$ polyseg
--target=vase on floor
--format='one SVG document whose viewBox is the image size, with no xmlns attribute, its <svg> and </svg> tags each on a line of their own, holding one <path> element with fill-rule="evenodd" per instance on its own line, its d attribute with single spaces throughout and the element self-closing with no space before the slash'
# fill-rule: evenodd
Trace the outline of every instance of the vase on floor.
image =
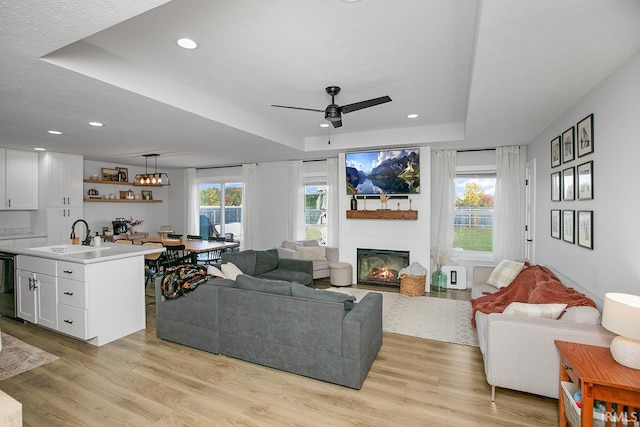
<svg viewBox="0 0 640 427">
<path fill-rule="evenodd" d="M 439 264 L 436 269 L 433 273 L 431 277 L 431 290 L 436 291 L 446 291 L 447 287 L 447 275 L 441 270 L 441 266 Z"/>
</svg>

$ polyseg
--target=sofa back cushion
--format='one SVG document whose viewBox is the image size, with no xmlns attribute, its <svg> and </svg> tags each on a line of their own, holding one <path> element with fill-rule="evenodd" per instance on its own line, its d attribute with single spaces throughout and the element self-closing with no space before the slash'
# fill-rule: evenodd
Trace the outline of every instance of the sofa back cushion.
<svg viewBox="0 0 640 427">
<path fill-rule="evenodd" d="M 350 310 L 354 307 L 354 305 L 356 298 L 357 297 L 341 293 L 324 290 L 316 290 L 300 284 L 294 283 L 291 287 L 291 295 L 294 297 L 311 300 L 320 301 L 342 303 L 346 312 Z"/>
<path fill-rule="evenodd" d="M 582 306 L 568 307 L 560 318 L 560 320 L 586 324 L 600 324 L 601 319 L 601 315 L 599 311 L 595 307 Z"/>
<path fill-rule="evenodd" d="M 266 251 L 255 251 L 256 259 L 254 275 L 258 276 L 272 270 L 277 269 L 280 261 L 277 249 L 271 249 Z"/>
<path fill-rule="evenodd" d="M 233 253 L 225 252 L 222 253 L 221 258 L 222 263 L 232 263 L 236 266 L 245 274 L 251 275 L 255 275 L 256 257 L 256 252 L 253 250 L 247 250 Z"/>
<path fill-rule="evenodd" d="M 293 295 L 291 289 L 292 285 L 290 282 L 274 280 L 261 279 L 242 274 L 236 277 L 236 287 L 240 289 L 258 292 L 287 296 Z"/>
<path fill-rule="evenodd" d="M 317 260 L 322 261 L 326 261 L 326 248 L 321 246 L 303 246 L 297 245 L 296 249 L 300 254 L 300 259 L 305 260 L 309 260 L 313 261 Z"/>
</svg>

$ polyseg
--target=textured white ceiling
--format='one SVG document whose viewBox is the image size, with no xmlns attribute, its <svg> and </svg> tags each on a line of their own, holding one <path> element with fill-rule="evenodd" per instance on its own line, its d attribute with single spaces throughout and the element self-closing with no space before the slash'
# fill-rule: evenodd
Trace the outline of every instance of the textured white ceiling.
<svg viewBox="0 0 640 427">
<path fill-rule="evenodd" d="M 235 0 L 53 1 L 4 1 L 0 25 L 1 69 L 0 146 L 30 148 L 41 146 L 51 150 L 83 154 L 89 159 L 143 165 L 142 153 L 160 153 L 159 167 L 213 166 L 289 159 L 313 158 L 371 146 L 430 145 L 437 147 L 474 148 L 527 143 L 640 48 L 640 3 L 636 0 L 532 0 L 515 2 L 511 0 L 365 0 L 351 5 L 339 0 Z M 331 101 L 323 89 L 330 84 L 343 87 L 335 102 L 342 105 L 389 94 L 393 102 L 343 115 L 343 128 L 331 129 L 331 136 L 318 125 L 324 121 L 321 113 L 272 108 L 270 103 L 322 109 Z M 199 48 L 188 52 L 174 45 L 179 37 L 191 37 L 199 42 Z M 107 124 L 98 130 L 85 125 L 91 119 Z M 419 119 L 409 120 L 404 116 L 412 111 L 421 114 Z M 61 129 L 63 136 L 48 135 L 47 129 Z"/>
</svg>

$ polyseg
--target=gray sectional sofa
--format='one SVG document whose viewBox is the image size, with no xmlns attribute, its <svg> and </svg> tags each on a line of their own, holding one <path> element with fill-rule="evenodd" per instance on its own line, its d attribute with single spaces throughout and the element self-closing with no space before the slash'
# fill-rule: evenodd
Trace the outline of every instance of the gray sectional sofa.
<svg viewBox="0 0 640 427">
<path fill-rule="evenodd" d="M 265 279 L 280 280 L 299 283 L 308 286 L 312 286 L 313 282 L 313 265 L 312 261 L 295 259 L 281 259 L 276 248 L 264 251 L 254 250 L 247 250 L 239 252 L 226 252 L 222 254 L 221 259 L 222 264 L 228 263 L 232 263 L 241 270 L 243 274 Z"/>
<path fill-rule="evenodd" d="M 348 295 L 310 288 L 296 283 L 252 278 L 246 275 L 239 275 L 235 281 L 224 279 L 212 279 L 200 285 L 188 295 L 174 300 L 163 300 L 160 281 L 156 283 L 157 319 L 156 331 L 159 338 L 204 350 L 216 354 L 221 354 L 356 389 L 360 388 L 381 346 L 382 340 L 382 301 L 380 293 L 368 293 L 358 304 Z"/>
</svg>

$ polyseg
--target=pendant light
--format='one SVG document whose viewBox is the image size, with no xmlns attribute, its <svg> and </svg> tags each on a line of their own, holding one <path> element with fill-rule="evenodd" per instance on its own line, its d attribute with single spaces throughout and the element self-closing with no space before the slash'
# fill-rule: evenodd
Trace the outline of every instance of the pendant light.
<svg viewBox="0 0 640 427">
<path fill-rule="evenodd" d="M 157 173 L 157 157 L 159 157 L 159 154 L 146 154 L 142 156 L 145 157 L 145 174 L 137 174 L 134 179 L 134 185 L 145 186 L 170 186 L 169 176 L 165 173 Z M 155 162 L 154 167 L 154 172 L 150 174 L 148 171 L 148 157 L 153 157 Z"/>
</svg>

